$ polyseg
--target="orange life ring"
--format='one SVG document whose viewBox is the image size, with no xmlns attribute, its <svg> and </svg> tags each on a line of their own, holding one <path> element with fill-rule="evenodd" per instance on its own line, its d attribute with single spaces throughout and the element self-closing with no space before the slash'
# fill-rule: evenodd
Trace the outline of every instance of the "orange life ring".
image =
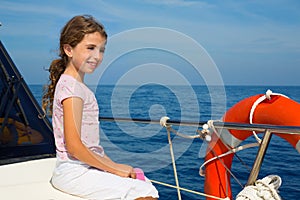
<svg viewBox="0 0 300 200">
<path fill-rule="evenodd" d="M 283 125 L 281 126 L 300 126 L 300 105 L 299 103 L 281 95 L 271 95 L 270 99 L 266 98 L 257 105 L 253 114 L 252 122 L 256 124 Z M 232 194 L 230 184 L 230 175 L 224 166 L 224 163 L 229 170 L 232 164 L 233 154 L 230 154 L 226 156 L 212 161 L 205 165 L 205 182 L 204 189 L 205 193 L 211 195 L 223 198 L 229 197 L 231 200 Z M 212 139 L 207 149 L 207 153 L 205 159 L 206 161 L 228 151 L 228 146 L 231 148 L 237 147 L 241 142 L 253 134 L 252 131 L 238 130 L 230 130 L 222 129 L 220 133 L 220 139 L 216 133 L 212 133 Z M 250 124 L 250 119 L 249 117 L 253 104 L 264 95 L 255 95 L 239 102 L 228 110 L 223 117 L 222 121 L 236 123 L 245 123 Z M 287 141 L 300 153 L 300 135 L 294 134 L 295 135 L 280 134 L 274 133 Z M 206 198 L 210 200 L 214 198 Z"/>
</svg>

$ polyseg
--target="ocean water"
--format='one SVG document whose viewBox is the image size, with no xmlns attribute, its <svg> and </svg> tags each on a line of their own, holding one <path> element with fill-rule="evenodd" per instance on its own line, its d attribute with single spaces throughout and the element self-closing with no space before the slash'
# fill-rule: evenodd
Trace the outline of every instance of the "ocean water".
<svg viewBox="0 0 300 200">
<path fill-rule="evenodd" d="M 268 88 L 274 92 L 284 94 L 300 103 L 300 87 L 274 86 L 235 86 L 217 87 L 195 86 L 191 87 L 185 86 L 163 86 L 154 84 L 139 86 L 96 86 L 90 88 L 95 92 L 99 105 L 101 117 L 120 117 L 158 120 L 163 116 L 169 116 L 172 120 L 197 121 L 218 120 L 232 106 L 239 101 L 247 97 L 258 94 L 265 93 Z M 129 164 L 143 169 L 149 179 L 175 185 L 175 181 L 169 147 L 167 130 L 156 124 L 149 124 L 100 121 L 101 131 L 101 144 L 109 156 L 115 161 Z M 258 179 L 270 174 L 279 175 L 282 179 L 282 184 L 279 190 L 282 199 L 298 199 L 300 195 L 300 170 L 299 166 L 300 160 L 300 154 L 288 143 L 275 135 L 271 139 Z M 171 134 L 172 144 L 175 157 L 179 183 L 181 187 L 196 191 L 203 192 L 204 177 L 199 176 L 199 168 L 203 162 L 203 157 L 205 153 L 206 143 L 199 139 L 186 139 Z M 237 153 L 239 159 L 235 156 L 232 166 L 232 172 L 242 184 L 246 183 L 258 148 L 251 148 Z M 160 199 L 177 199 L 177 190 L 155 184 L 160 193 Z M 181 133 L 191 135 L 196 134 L 196 127 L 172 126 L 175 130 Z M 33 94 L 41 103 L 42 85 L 30 85 Z M 206 199 L 201 196 L 182 191 L 181 195 L 183 200 L 196 199 Z M 233 196 L 237 194 L 243 188 L 231 177 Z M 253 142 L 254 138 L 248 138 L 245 143 Z"/>
</svg>

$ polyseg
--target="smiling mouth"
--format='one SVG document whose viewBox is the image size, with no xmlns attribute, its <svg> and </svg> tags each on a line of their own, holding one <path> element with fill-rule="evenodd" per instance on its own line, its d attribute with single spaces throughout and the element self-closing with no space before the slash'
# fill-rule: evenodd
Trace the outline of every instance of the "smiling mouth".
<svg viewBox="0 0 300 200">
<path fill-rule="evenodd" d="M 98 63 L 94 62 L 87 62 L 87 64 L 93 68 L 96 68 L 98 65 Z"/>
</svg>

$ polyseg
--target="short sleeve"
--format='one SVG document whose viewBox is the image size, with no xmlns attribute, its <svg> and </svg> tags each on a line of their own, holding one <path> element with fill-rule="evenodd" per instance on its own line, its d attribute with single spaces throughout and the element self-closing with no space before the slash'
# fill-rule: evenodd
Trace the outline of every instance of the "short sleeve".
<svg viewBox="0 0 300 200">
<path fill-rule="evenodd" d="M 57 103 L 61 104 L 63 100 L 64 100 L 71 97 L 78 97 L 84 100 L 85 98 L 85 91 L 82 87 L 82 84 L 72 77 L 67 75 L 62 75 L 58 83 L 57 84 L 56 88 L 57 94 L 56 92 L 57 97 L 56 100 L 58 101 Z"/>
</svg>

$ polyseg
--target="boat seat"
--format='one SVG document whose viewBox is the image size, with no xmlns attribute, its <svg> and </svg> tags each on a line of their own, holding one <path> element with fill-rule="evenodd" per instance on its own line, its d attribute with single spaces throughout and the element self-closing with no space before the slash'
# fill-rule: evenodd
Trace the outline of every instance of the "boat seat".
<svg viewBox="0 0 300 200">
<path fill-rule="evenodd" d="M 11 164 L 4 165 L 0 166 L 0 189 L 1 199 L 18 200 L 22 199 L 39 200 L 83 200 L 82 198 L 70 195 L 62 192 L 56 189 L 51 185 L 50 181 L 54 167 L 56 162 L 56 158 L 46 158 L 44 159 L 34 160 L 23 162 Z"/>
</svg>

